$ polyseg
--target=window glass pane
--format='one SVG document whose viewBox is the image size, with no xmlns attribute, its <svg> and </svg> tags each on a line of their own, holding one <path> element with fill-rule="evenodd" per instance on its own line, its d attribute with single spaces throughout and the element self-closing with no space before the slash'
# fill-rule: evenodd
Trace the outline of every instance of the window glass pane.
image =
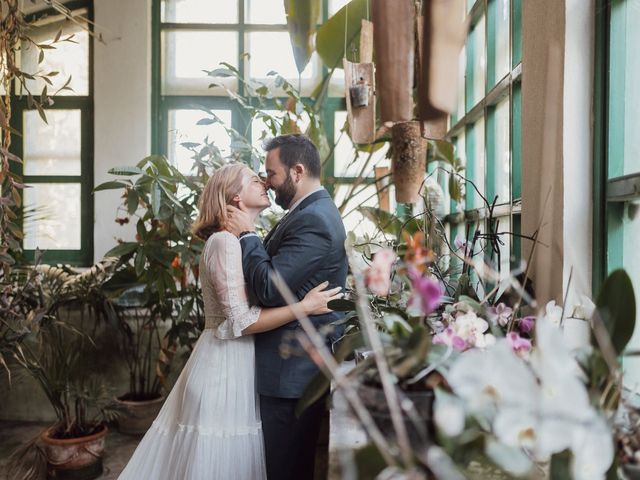
<svg viewBox="0 0 640 480">
<path fill-rule="evenodd" d="M 479 101 L 484 97 L 485 91 L 486 56 L 485 39 L 485 17 L 483 16 L 473 28 L 470 33 L 467 40 L 467 62 L 466 95 L 466 110 L 469 111 Z"/>
<path fill-rule="evenodd" d="M 498 104 L 495 111 L 495 136 L 494 140 L 495 144 L 495 159 L 490 159 L 495 162 L 494 169 L 494 179 L 495 193 L 498 197 L 497 204 L 501 204 L 510 203 L 511 199 L 510 184 L 511 183 L 509 139 L 509 119 L 510 107 L 508 98 Z"/>
<path fill-rule="evenodd" d="M 470 271 L 470 283 L 478 295 L 479 299 L 483 301 L 485 293 L 484 286 L 477 273 L 476 269 L 472 268 Z M 482 219 L 481 221 L 467 223 L 469 230 L 467 241 L 469 242 L 469 249 L 471 248 L 471 244 L 476 233 L 479 232 L 479 235 L 486 233 L 485 223 Z M 474 245 L 472 257 L 473 261 L 484 261 L 483 249 L 486 250 L 486 242 L 478 237 Z"/>
<path fill-rule="evenodd" d="M 260 111 L 266 115 L 255 117 L 252 121 L 251 133 L 252 145 L 261 151 L 262 147 L 263 141 L 267 139 L 275 136 L 281 133 L 281 128 L 285 117 L 285 113 L 279 110 L 262 110 Z M 296 120 L 298 126 L 302 132 L 306 131 L 310 123 L 309 116 L 305 114 L 300 118 L 295 119 L 293 115 L 289 118 Z M 272 125 L 269 117 L 272 117 L 276 125 Z M 275 127 L 275 134 L 272 130 L 272 127 Z"/>
<path fill-rule="evenodd" d="M 48 124 L 43 121 L 37 111 L 32 110 L 23 112 L 23 151 L 24 175 L 81 175 L 81 110 L 46 110 Z"/>
<path fill-rule="evenodd" d="M 214 93 L 208 87 L 212 82 L 223 83 L 231 88 L 235 85 L 235 81 L 229 78 L 215 78 L 207 76 L 204 70 L 210 71 L 220 67 L 220 62 L 226 62 L 236 67 L 238 66 L 238 34 L 234 32 L 171 31 L 165 31 L 162 35 L 163 56 L 162 60 L 163 68 L 163 93 L 185 94 L 199 92 Z"/>
<path fill-rule="evenodd" d="M 462 166 L 466 165 L 466 152 L 465 133 L 463 129 L 459 134 L 453 141 L 455 149 L 455 156 L 459 159 Z M 450 212 L 453 213 L 464 210 L 464 193 L 467 188 L 466 184 L 463 182 L 461 185 L 463 194 L 461 203 L 451 198 L 451 203 Z M 461 171 L 461 175 L 465 175 L 465 171 Z M 451 170 L 451 167 L 448 168 Z"/>
<path fill-rule="evenodd" d="M 461 120 L 465 114 L 465 82 L 466 60 L 466 51 L 464 47 L 460 50 L 459 59 L 459 75 L 457 87 L 458 87 L 457 91 L 458 99 L 457 111 L 455 116 L 457 121 Z"/>
<path fill-rule="evenodd" d="M 192 152 L 180 144 L 187 142 L 202 143 L 206 137 L 220 149 L 223 156 L 230 154 L 230 138 L 223 126 L 219 124 L 205 125 L 197 125 L 198 120 L 211 117 L 205 113 L 199 110 L 180 109 L 182 110 L 169 110 L 169 134 L 168 157 L 172 164 L 176 165 L 181 172 L 189 173 L 193 165 Z M 230 110 L 212 110 L 225 125 L 231 125 L 232 118 Z"/>
<path fill-rule="evenodd" d="M 484 118 L 482 118 L 474 124 L 472 128 L 467 130 L 466 147 L 467 154 L 466 173 L 466 179 L 474 182 L 475 188 L 467 182 L 466 189 L 466 209 L 471 209 L 483 207 L 484 203 L 478 192 L 485 197 L 485 161 L 484 138 Z"/>
<path fill-rule="evenodd" d="M 24 249 L 31 250 L 37 248 L 48 250 L 79 250 L 81 246 L 81 187 L 79 183 L 44 183 L 40 184 L 33 184 L 24 190 L 25 228 Z"/>
<path fill-rule="evenodd" d="M 511 236 L 506 233 L 513 231 L 511 230 L 511 216 L 506 216 L 497 218 L 497 233 L 503 233 L 499 237 L 501 244 L 499 248 L 500 254 L 499 264 L 500 266 L 500 278 L 504 278 L 508 277 L 510 270 L 511 246 Z M 496 263 L 495 267 L 497 267 L 498 257 L 497 255 L 494 256 Z"/>
<path fill-rule="evenodd" d="M 442 207 L 442 211 L 437 213 L 444 215 L 449 214 L 451 210 L 450 206 L 451 202 L 451 199 L 448 187 L 450 174 L 449 175 L 450 168 L 448 164 L 444 162 L 438 162 L 438 168 L 437 172 L 434 176 L 438 183 L 441 189 L 443 201 Z"/>
<path fill-rule="evenodd" d="M 609 121 L 609 165 L 610 177 L 640 172 L 640 143 L 637 139 L 640 126 L 640 91 L 637 87 L 640 83 L 640 57 L 637 52 L 637 47 L 640 43 L 640 31 L 637 27 L 640 23 L 640 4 L 636 1 L 621 1 L 612 3 L 611 12 L 610 80 Z"/>
<path fill-rule="evenodd" d="M 496 35 L 495 65 L 496 83 L 506 75 L 510 70 L 510 47 L 509 43 L 510 33 L 510 0 L 496 0 L 495 10 L 496 18 Z"/>
<path fill-rule="evenodd" d="M 161 6 L 161 17 L 163 22 L 176 23 L 238 23 L 238 0 L 163 0 Z"/>
<path fill-rule="evenodd" d="M 368 206 L 377 207 L 378 203 L 377 188 L 373 185 L 360 185 L 355 188 L 355 196 L 353 194 L 342 211 L 343 221 L 347 232 L 353 231 L 359 236 L 364 236 L 365 233 L 371 236 L 375 235 L 377 231 L 375 224 L 363 216 L 357 209 L 362 206 Z M 334 200 L 337 206 L 340 207 L 351 189 L 351 185 L 338 184 L 335 188 Z"/>
<path fill-rule="evenodd" d="M 30 74 L 46 74 L 58 71 L 56 75 L 48 77 L 52 84 L 47 86 L 49 94 L 57 92 L 71 78 L 69 85 L 74 91 L 66 90 L 59 91 L 58 95 L 80 95 L 85 96 L 89 94 L 89 36 L 87 32 L 78 26 L 68 21 L 63 21 L 37 27 L 30 34 L 33 40 L 39 44 L 52 44 L 60 29 L 62 29 L 62 40 L 73 34 L 71 41 L 59 41 L 53 45 L 55 49 L 45 49 L 44 54 L 44 61 L 38 63 L 40 51 L 30 43 L 23 43 L 21 53 L 22 70 Z M 39 77 L 34 80 L 27 80 L 27 86 L 34 95 L 39 94 L 47 83 Z"/>
<path fill-rule="evenodd" d="M 333 15 L 338 11 L 345 5 L 351 1 L 349 0 L 328 0 L 329 2 L 329 16 Z"/>
<path fill-rule="evenodd" d="M 625 211 L 623 223 L 623 265 L 626 272 L 630 275 L 636 295 L 636 318 L 640 318 L 640 301 L 638 301 L 638 292 L 640 292 L 640 257 L 637 246 L 640 235 L 640 215 L 636 215 L 638 206 L 628 205 Z M 640 382 L 640 357 L 634 356 L 623 357 L 623 366 L 625 378 L 624 383 L 629 387 L 636 388 Z M 640 350 L 640 329 L 637 323 L 632 338 L 627 347 L 627 351 L 635 351 Z"/>
<path fill-rule="evenodd" d="M 247 5 L 248 13 L 247 17 L 249 23 L 266 24 L 286 24 L 286 15 L 284 7 L 284 2 L 281 0 L 249 0 Z"/>
<path fill-rule="evenodd" d="M 253 78 L 266 78 L 269 71 L 274 71 L 286 78 L 291 79 L 298 79 L 298 72 L 295 63 L 290 38 L 288 32 L 252 32 L 248 34 L 249 54 L 250 52 L 249 66 L 250 76 Z M 313 57 L 301 75 L 302 79 L 311 79 L 318 70 L 317 61 L 317 54 L 314 53 Z"/>
<path fill-rule="evenodd" d="M 386 157 L 389 146 L 386 144 L 371 154 L 371 159 L 369 153 L 356 150 L 351 140 L 346 132 L 340 132 L 344 128 L 347 120 L 347 112 L 343 111 L 336 111 L 334 119 L 334 131 L 335 138 L 339 140 L 334 149 L 334 176 L 339 177 L 357 177 L 359 176 L 374 177 L 374 166 L 390 166 L 390 161 Z"/>
</svg>

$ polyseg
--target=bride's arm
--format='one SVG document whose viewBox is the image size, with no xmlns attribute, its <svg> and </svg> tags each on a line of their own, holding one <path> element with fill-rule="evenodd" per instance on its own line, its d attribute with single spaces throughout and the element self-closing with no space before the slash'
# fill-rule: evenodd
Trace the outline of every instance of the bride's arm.
<svg viewBox="0 0 640 480">
<path fill-rule="evenodd" d="M 274 329 L 297 319 L 296 313 L 307 315 L 316 315 L 332 311 L 326 307 L 328 302 L 342 297 L 340 287 L 329 290 L 323 290 L 328 286 L 328 282 L 324 282 L 308 292 L 302 301 L 296 303 L 296 304 L 273 308 L 262 308 L 257 321 L 242 330 L 242 335 L 260 333 Z"/>
<path fill-rule="evenodd" d="M 242 335 L 263 332 L 279 327 L 296 319 L 295 312 L 313 315 L 329 312 L 327 302 L 341 297 L 339 287 L 331 290 L 322 291 L 327 286 L 326 282 L 309 291 L 303 300 L 293 306 L 286 306 L 274 308 L 263 308 L 249 305 L 246 293 L 245 282 L 242 269 L 241 250 L 238 240 L 231 234 L 219 234 L 207 242 L 203 253 L 206 263 L 206 269 L 203 273 L 210 276 L 218 301 L 221 313 L 225 318 L 224 322 L 217 327 L 216 334 L 221 338 L 236 338 Z"/>
</svg>

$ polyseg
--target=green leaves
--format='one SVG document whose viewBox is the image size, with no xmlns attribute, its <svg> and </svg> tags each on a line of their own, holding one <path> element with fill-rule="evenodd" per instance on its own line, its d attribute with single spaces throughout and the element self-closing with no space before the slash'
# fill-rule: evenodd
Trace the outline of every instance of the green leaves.
<svg viewBox="0 0 640 480">
<path fill-rule="evenodd" d="M 108 170 L 109 174 L 120 176 L 125 176 L 138 175 L 143 173 L 142 169 L 138 167 L 130 166 L 124 166 L 122 167 L 116 167 Z"/>
<path fill-rule="evenodd" d="M 135 242 L 125 242 L 113 248 L 106 253 L 104 257 L 119 257 L 130 254 L 136 250 L 139 245 Z"/>
<path fill-rule="evenodd" d="M 358 40 L 361 28 L 361 19 L 367 19 L 367 4 L 369 0 L 352 0 L 324 23 L 318 30 L 316 38 L 316 50 L 327 67 L 331 68 L 342 68 L 342 60 L 345 56 L 345 38 L 350 60 L 355 60 L 350 53 L 352 45 L 357 52 L 357 56 L 359 56 L 359 44 Z M 347 23 L 346 33 L 345 30 L 345 19 Z"/>
<path fill-rule="evenodd" d="M 632 282 L 625 270 L 620 269 L 614 271 L 607 277 L 597 298 L 596 306 L 597 312 L 602 320 L 610 336 L 612 344 L 619 356 L 622 353 L 632 336 L 635 326 L 636 317 L 635 319 L 636 305 Z"/>
<path fill-rule="evenodd" d="M 356 306 L 355 302 L 349 300 L 341 299 L 336 299 L 338 300 L 333 300 L 329 302 L 327 306 L 332 310 L 337 311 L 344 311 L 342 312 L 354 311 L 356 310 Z"/>
<path fill-rule="evenodd" d="M 130 186 L 130 184 L 122 182 L 123 181 L 109 181 L 101 184 L 94 188 L 94 192 L 106 190 L 119 189 L 124 188 Z"/>
<path fill-rule="evenodd" d="M 287 22 L 295 61 L 298 72 L 302 73 L 307 65 L 313 52 L 313 36 L 316 30 L 316 25 L 320 15 L 321 4 L 321 0 L 284 0 L 284 4 L 287 15 Z"/>
<path fill-rule="evenodd" d="M 374 207 L 365 207 L 367 206 L 358 208 L 358 211 L 375 224 L 382 232 L 393 235 L 399 236 L 402 229 L 402 222 L 398 217 L 387 211 Z"/>
<path fill-rule="evenodd" d="M 296 406 L 295 412 L 298 417 L 307 408 L 317 401 L 329 390 L 330 380 L 323 372 L 318 372 L 305 389 Z M 340 363 L 346 359 L 355 349 L 365 344 L 361 332 L 356 332 L 352 334 L 346 335 L 340 339 L 340 342 L 335 354 L 336 361 Z"/>
</svg>

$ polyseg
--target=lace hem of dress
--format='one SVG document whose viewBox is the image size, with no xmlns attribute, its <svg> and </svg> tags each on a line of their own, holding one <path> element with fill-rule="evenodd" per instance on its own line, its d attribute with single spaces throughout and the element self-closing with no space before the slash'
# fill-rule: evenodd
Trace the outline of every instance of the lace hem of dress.
<svg viewBox="0 0 640 480">
<path fill-rule="evenodd" d="M 259 435 L 262 430 L 261 422 L 259 422 L 254 426 L 246 426 L 230 428 L 216 428 L 204 427 L 196 425 L 177 424 L 177 428 L 173 427 L 169 427 L 162 425 L 158 422 L 154 421 L 151 428 L 156 430 L 160 433 L 164 435 L 178 431 L 178 432 L 195 433 L 204 436 L 214 436 L 224 438 L 236 436 L 255 435 Z"/>
</svg>

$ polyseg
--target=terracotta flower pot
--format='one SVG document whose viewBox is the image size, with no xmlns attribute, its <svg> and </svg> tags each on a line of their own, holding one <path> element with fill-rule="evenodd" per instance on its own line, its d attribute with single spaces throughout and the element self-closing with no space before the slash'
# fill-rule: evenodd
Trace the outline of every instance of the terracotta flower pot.
<svg viewBox="0 0 640 480">
<path fill-rule="evenodd" d="M 108 428 L 103 425 L 99 431 L 91 435 L 77 438 L 59 439 L 53 437 L 54 427 L 48 429 L 41 434 L 41 440 L 45 445 L 44 449 L 48 464 L 47 468 L 49 477 L 59 479 L 65 478 L 86 479 L 94 479 L 102 474 L 102 457 Z"/>
<path fill-rule="evenodd" d="M 419 200 L 426 172 L 426 153 L 427 141 L 421 136 L 420 123 L 415 121 L 397 123 L 393 126 L 391 132 L 393 153 L 392 162 L 392 176 L 396 192 L 396 202 L 401 203 L 414 203 Z"/>
<path fill-rule="evenodd" d="M 118 429 L 120 433 L 131 435 L 142 435 L 148 430 L 159 412 L 165 399 L 163 396 L 154 399 L 141 401 L 123 400 L 124 396 L 116 399 L 116 401 L 120 407 L 121 412 L 118 418 Z"/>
</svg>

